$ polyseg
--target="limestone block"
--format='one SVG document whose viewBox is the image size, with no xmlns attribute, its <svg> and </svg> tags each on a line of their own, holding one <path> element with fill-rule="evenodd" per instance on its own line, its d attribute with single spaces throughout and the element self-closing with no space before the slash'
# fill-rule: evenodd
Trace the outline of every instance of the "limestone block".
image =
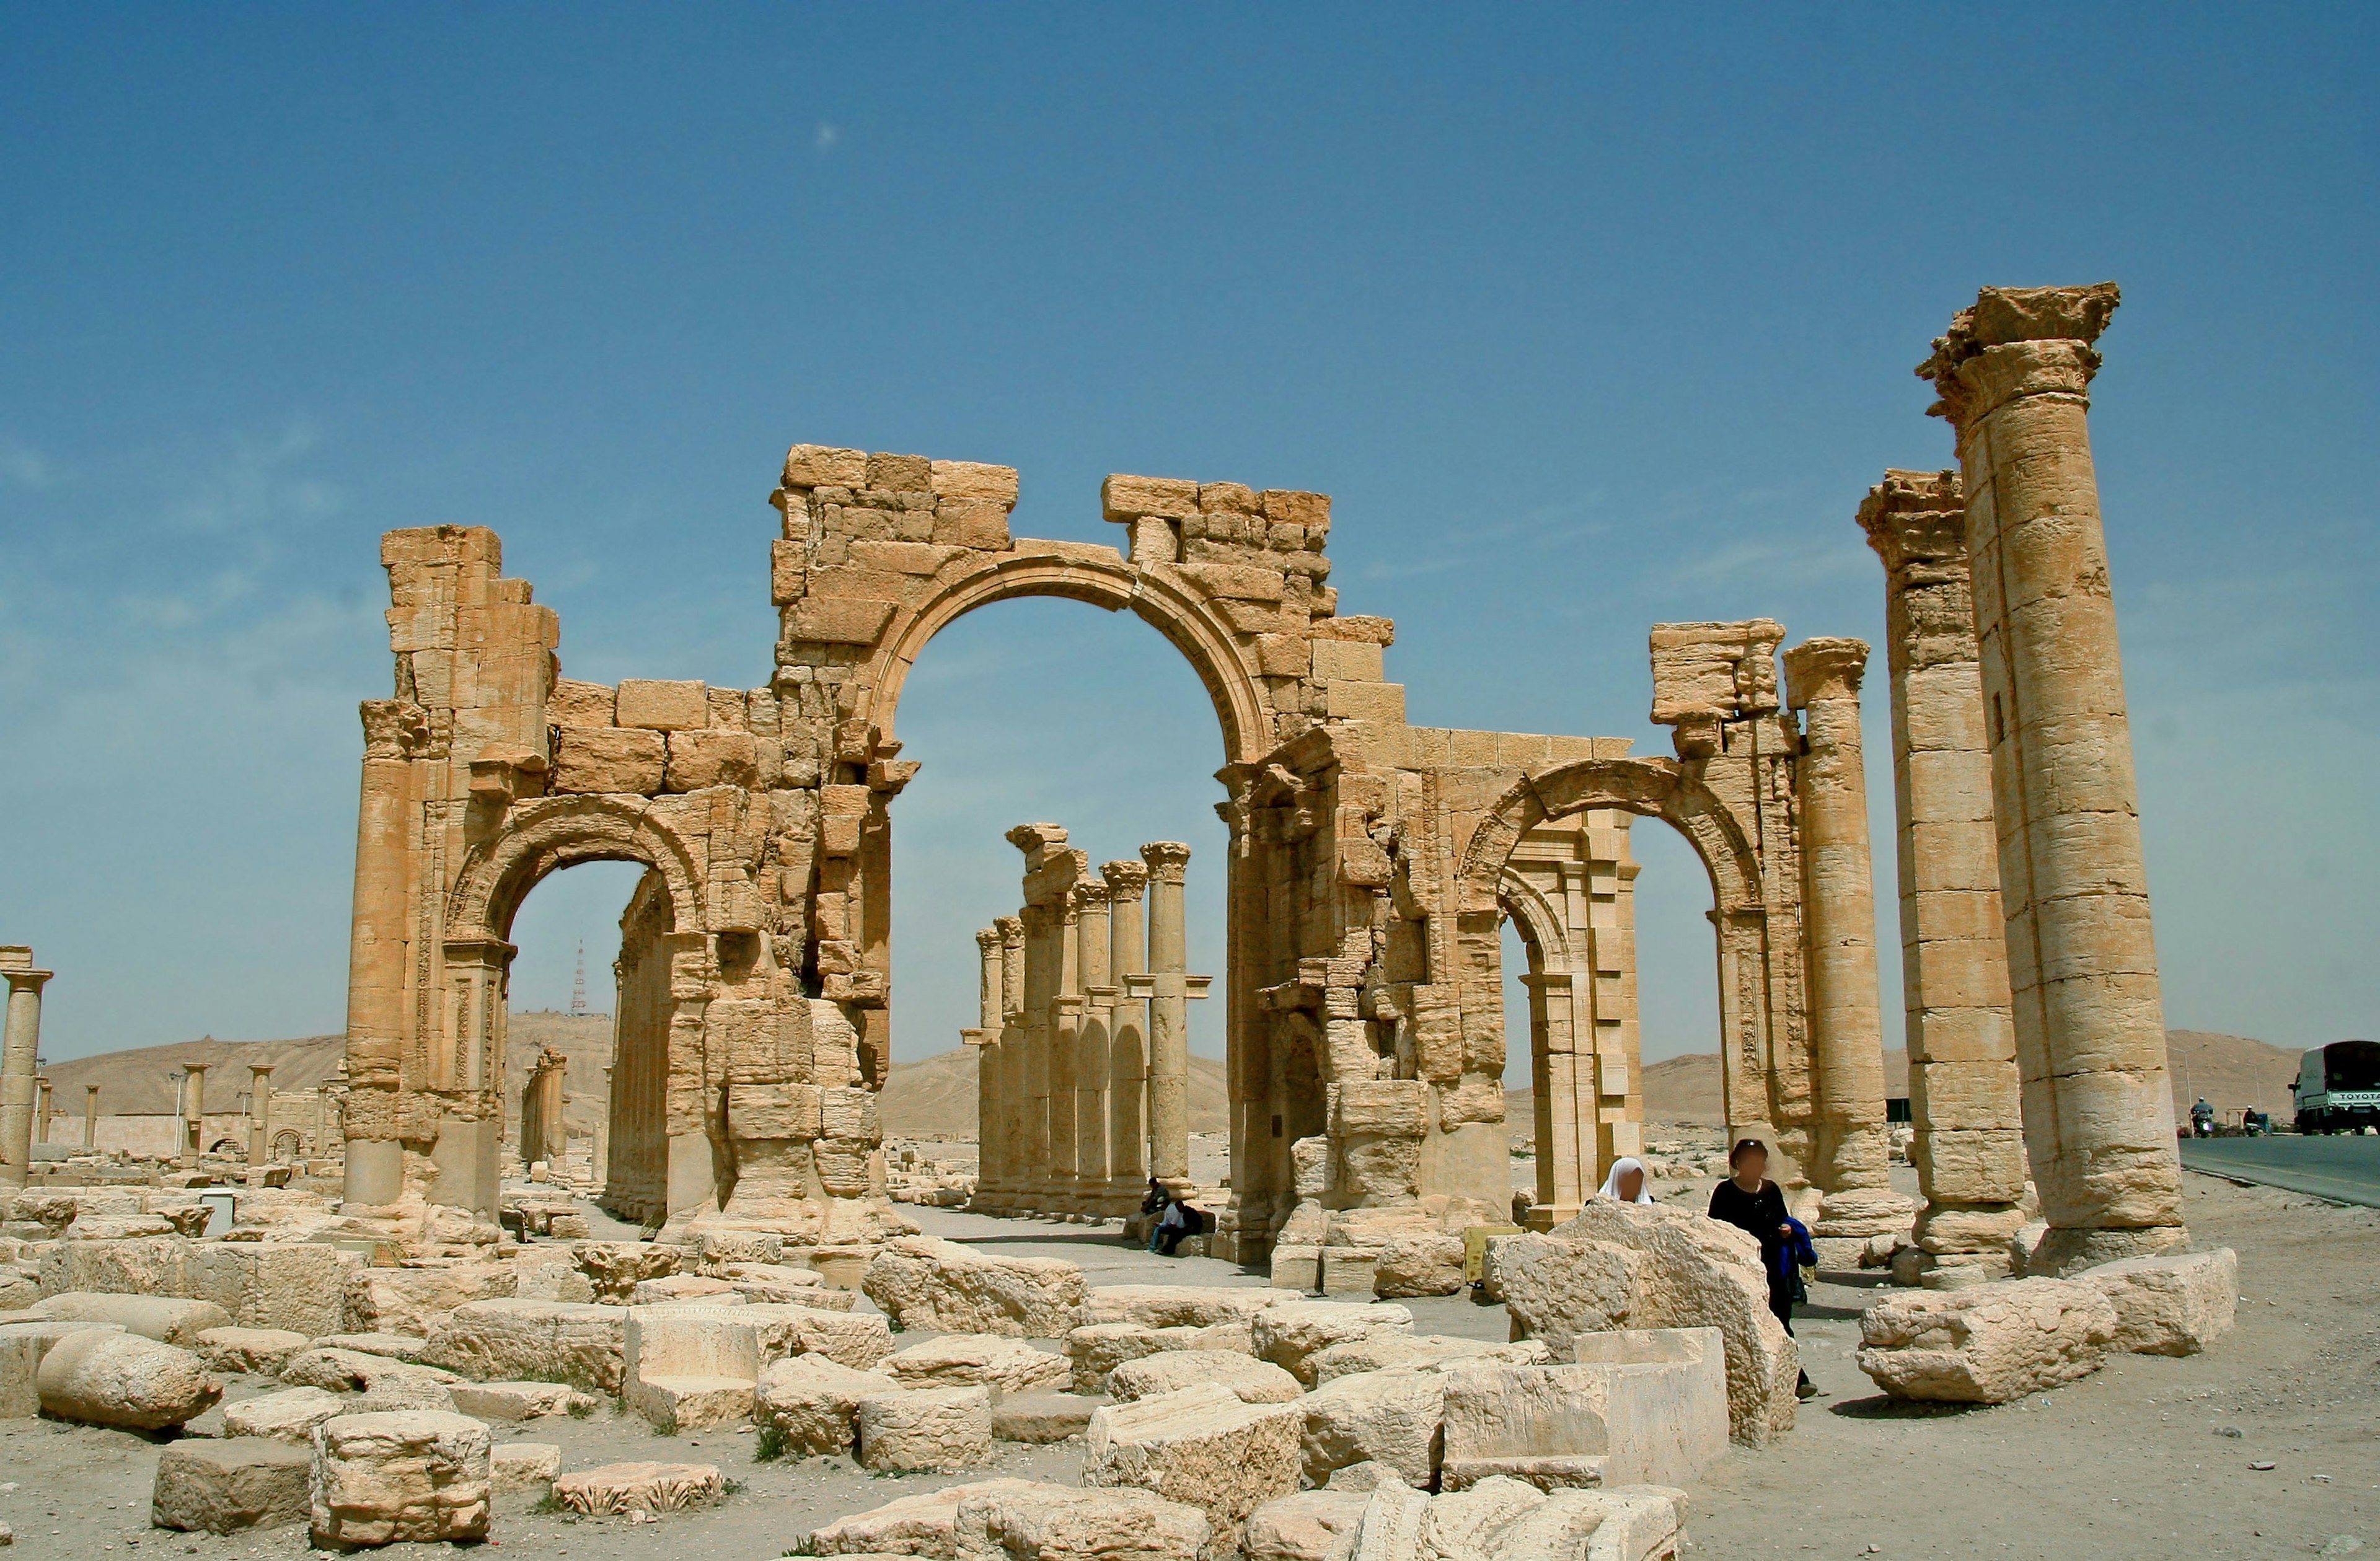
<svg viewBox="0 0 2380 1561">
<path fill-rule="evenodd" d="M 805 489 L 821 487 L 862 488 L 868 485 L 868 453 L 858 450 L 802 444 L 796 444 L 788 451 L 782 480 L 786 488 Z"/>
<path fill-rule="evenodd" d="M 614 728 L 597 729 L 565 727 L 559 729 L 551 788 L 557 793 L 589 794 L 618 793 L 650 795 L 662 792 L 668 755 L 664 737 L 657 732 Z"/>
<path fill-rule="evenodd" d="M 310 1341 L 317 1348 L 340 1349 L 382 1356 L 405 1362 L 420 1363 L 420 1353 L 427 1345 L 427 1338 L 421 1336 L 376 1332 L 372 1333 L 334 1333 L 317 1337 Z"/>
<path fill-rule="evenodd" d="M 562 1450 L 557 1445 L 520 1442 L 492 1446 L 490 1464 L 492 1502 L 497 1507 L 515 1511 L 529 1509 L 547 1499 L 561 1470 Z"/>
<path fill-rule="evenodd" d="M 762 1361 L 758 1329 L 739 1320 L 743 1306 L 708 1307 L 662 1305 L 631 1307 L 625 1332 L 623 1404 L 663 1434 L 699 1430 L 749 1419 Z"/>
<path fill-rule="evenodd" d="M 1018 474 L 1015 468 L 979 463 L 935 460 L 929 464 L 930 490 L 939 497 L 980 500 L 1013 505 L 1018 495 Z"/>
<path fill-rule="evenodd" d="M 1256 1509 L 1246 1520 L 1241 1549 L 1247 1561 L 1347 1561 L 1352 1555 L 1356 1528 L 1368 1499 L 1367 1493 L 1338 1490 L 1316 1490 L 1277 1499 Z"/>
<path fill-rule="evenodd" d="M 1522 1482 L 1504 1476 L 1491 1476 L 1462 1490 L 1444 1493 L 1432 1499 L 1419 1530 L 1418 1555 L 1428 1558 L 1485 1557 L 1500 1553 L 1504 1538 L 1520 1520 L 1545 1505 L 1548 1494 Z"/>
<path fill-rule="evenodd" d="M 1318 1245 L 1303 1243 L 1276 1244 L 1270 1255 L 1269 1275 L 1272 1287 L 1287 1294 L 1318 1291 L 1321 1288 L 1321 1249 Z"/>
<path fill-rule="evenodd" d="M 725 1265 L 722 1277 L 748 1301 L 787 1303 L 826 1310 L 849 1311 L 857 1298 L 853 1292 L 831 1289 L 815 1270 L 779 1264 L 755 1263 L 732 1263 Z"/>
<path fill-rule="evenodd" d="M 1325 1245 L 1320 1250 L 1320 1274 L 1322 1292 L 1327 1296 L 1350 1297 L 1370 1297 L 1376 1293 L 1378 1265 L 1382 1252 L 1378 1248 Z"/>
<path fill-rule="evenodd" d="M 1198 484 L 1190 481 L 1115 474 L 1105 478 L 1100 494 L 1104 517 L 1111 522 L 1122 522 L 1151 514 L 1181 519 L 1198 514 Z"/>
<path fill-rule="evenodd" d="M 456 1411 L 485 1421 L 513 1422 L 555 1415 L 588 1416 L 598 1406 L 595 1398 L 562 1384 L 533 1381 L 512 1382 L 458 1383 L 447 1389 Z"/>
<path fill-rule="evenodd" d="M 1033 1444 L 1050 1444 L 1087 1434 L 1090 1417 L 1103 1403 L 1099 1399 L 1062 1391 L 1040 1391 L 1003 1398 L 994 1408 L 993 1427 L 995 1440 Z"/>
<path fill-rule="evenodd" d="M 1260 1312 L 1250 1322 L 1257 1356 L 1282 1367 L 1302 1382 L 1312 1382 L 1311 1357 L 1330 1346 L 1382 1333 L 1409 1333 L 1412 1314 L 1406 1308 L 1392 1304 L 1290 1301 Z"/>
<path fill-rule="evenodd" d="M 1072 1367 L 1072 1387 L 1078 1394 L 1097 1394 L 1106 1391 L 1111 1372 L 1122 1364 L 1175 1348 L 1159 1330 L 1130 1322 L 1103 1322 L 1075 1327 L 1064 1336 L 1063 1347 Z"/>
<path fill-rule="evenodd" d="M 713 1375 L 652 1374 L 631 1379 L 623 1394 L 624 1406 L 645 1420 L 659 1434 L 677 1434 L 746 1423 L 753 1417 L 756 1386 L 753 1379 Z"/>
<path fill-rule="evenodd" d="M 471 1301 L 455 1308 L 450 1317 L 432 1331 L 422 1359 L 477 1381 L 541 1381 L 564 1383 L 600 1397 L 614 1397 L 621 1390 L 626 1312 L 623 1308 L 591 1304 L 501 1299 Z"/>
<path fill-rule="evenodd" d="M 1513 1477 L 1546 1490 L 1604 1484 L 1607 1463 L 1618 1435 L 1609 1413 L 1609 1374 L 1592 1367 L 1555 1365 L 1524 1367 L 1480 1366 L 1455 1369 L 1445 1374 L 1445 1477 L 1449 1487 L 1457 1489 L 1495 1474 Z"/>
<path fill-rule="evenodd" d="M 552 1497 L 565 1510 L 592 1515 L 640 1512 L 651 1514 L 680 1510 L 723 1496 L 726 1480 L 714 1465 L 639 1461 L 617 1463 L 557 1477 L 552 1483 Z"/>
<path fill-rule="evenodd" d="M 1551 1234 L 1559 1239 L 1627 1247 L 1638 1255 L 1636 1292 L 1624 1321 L 1635 1328 L 1718 1327 L 1725 1337 L 1731 1437 L 1739 1444 L 1758 1447 L 1793 1426 L 1800 1358 L 1792 1339 L 1767 1308 L 1767 1282 L 1756 1242 L 1742 1231 L 1686 1209 L 1597 1199 Z"/>
<path fill-rule="evenodd" d="M 2101 1367 L 2119 1329 L 2115 1308 L 2098 1287 L 2086 1281 L 2029 1277 L 1948 1291 L 1906 1292 L 1889 1296 L 1863 1313 L 1858 1365 L 1894 1398 L 1958 1402 L 2001 1403 L 2086 1375 Z"/>
<path fill-rule="evenodd" d="M 933 1237 L 915 1236 L 894 1238 L 868 1266 L 861 1289 L 900 1328 L 1056 1339 L 1069 1332 L 1085 1294 L 1080 1267 L 1059 1260 L 991 1254 Z"/>
<path fill-rule="evenodd" d="M 1333 1345 L 1311 1356 L 1309 1362 L 1318 1387 L 1342 1376 L 1396 1367 L 1435 1370 L 1474 1361 L 1521 1364 L 1550 1363 L 1554 1355 L 1543 1340 L 1533 1338 L 1504 1344 L 1451 1337 L 1380 1333 Z"/>
<path fill-rule="evenodd" d="M 227 1405 L 225 1410 L 225 1435 L 231 1438 L 260 1437 L 310 1449 L 315 1428 L 332 1418 L 358 1410 L 356 1398 L 310 1386 L 265 1394 Z"/>
<path fill-rule="evenodd" d="M 1672 1561 L 1684 1543 L 1683 1517 L 1687 1501 L 1685 1491 L 1668 1487 L 1639 1485 L 1601 1490 L 1559 1489 L 1543 1494 L 1538 1503 L 1483 1536 L 1490 1561 Z M 1433 1517 L 1439 1505 L 1451 1499 L 1443 1495 L 1432 1502 Z M 1425 1550 L 1431 1561 L 1440 1561 L 1440 1553 Z"/>
<path fill-rule="evenodd" d="M 1269 1288 L 1170 1285 L 1116 1285 L 1092 1288 L 1084 1295 L 1078 1320 L 1084 1325 L 1128 1323 L 1153 1329 L 1179 1326 L 1199 1327 L 1247 1318 L 1288 1298 Z"/>
<path fill-rule="evenodd" d="M 1136 1486 L 1200 1508 L 1219 1531 L 1234 1534 L 1246 1516 L 1266 1502 L 1292 1494 L 1299 1487 L 1302 1413 L 1295 1404 L 1246 1404 L 1220 1385 L 1208 1384 L 1100 1410 L 1092 1417 L 1081 1478 L 1087 1486 Z"/>
<path fill-rule="evenodd" d="M 276 1375 L 290 1357 L 308 1347 L 310 1340 L 304 1334 L 287 1330 L 223 1326 L 203 1330 L 191 1340 L 191 1347 L 210 1368 L 220 1372 Z"/>
<path fill-rule="evenodd" d="M 1210 1350 L 1169 1350 L 1127 1362 L 1115 1368 L 1107 1378 L 1109 1393 L 1120 1403 L 1167 1394 L 1205 1382 L 1222 1386 L 1246 1403 L 1281 1403 L 1298 1399 L 1305 1391 L 1295 1377 L 1276 1365 L 1244 1355 Z"/>
<path fill-rule="evenodd" d="M 1482 1271 L 1487 1292 L 1506 1301 L 1513 1337 L 1543 1339 L 1557 1357 L 1567 1359 L 1573 1336 L 1622 1325 L 1629 1320 L 1641 1289 L 1642 1256 L 1628 1248 L 1607 1242 L 1524 1234 L 1490 1242 Z"/>
<path fill-rule="evenodd" d="M 607 685 L 565 678 L 557 680 L 546 701 L 546 715 L 550 723 L 565 728 L 604 728 L 614 724 L 614 690 Z"/>
<path fill-rule="evenodd" d="M 195 1353 L 143 1337 L 109 1328 L 83 1327 L 56 1339 L 41 1359 L 34 1376 L 42 1411 L 58 1419 L 151 1431 L 179 1425 L 213 1406 L 221 1397 L 222 1386 Z"/>
<path fill-rule="evenodd" d="M 1059 1561 L 1062 1558 L 1096 1556 L 1107 1561 L 1197 1561 L 1207 1555 L 1212 1530 L 1198 1508 L 1137 1488 L 1087 1489 L 1052 1484 L 1033 1484 L 1021 1488 L 980 1492 L 964 1498 L 953 1512 L 954 1561 Z"/>
<path fill-rule="evenodd" d="M 513 1296 L 517 1284 L 518 1271 L 506 1264 L 472 1262 L 431 1266 L 363 1269 L 346 1275 L 342 1328 L 321 1332 L 387 1333 L 427 1337 L 435 1332 L 431 1321 L 470 1302 Z"/>
<path fill-rule="evenodd" d="M 1301 1453 L 1305 1480 L 1316 1484 L 1324 1483 L 1334 1470 L 1367 1460 L 1392 1470 L 1409 1484 L 1426 1488 L 1434 1482 L 1439 1460 L 1447 1378 L 1438 1373 L 1404 1368 L 1345 1375 L 1317 1388 L 1299 1402 L 1304 1415 Z"/>
<path fill-rule="evenodd" d="M 880 1366 L 904 1386 L 990 1386 L 1007 1395 L 1050 1386 L 1072 1374 L 1066 1356 L 1038 1349 L 1020 1339 L 990 1335 L 950 1335 L 895 1350 Z"/>
<path fill-rule="evenodd" d="M 2075 1277 L 2096 1286 L 2113 1305 L 2118 1327 L 2111 1347 L 2114 1350 L 2179 1356 L 2198 1353 L 2233 1326 L 2237 1297 L 2237 1258 L 2229 1248 L 2211 1252 L 2121 1260 L 2084 1270 Z"/>
<path fill-rule="evenodd" d="M 1606 1413 L 1613 1427 L 1613 1446 L 1605 1469 L 1607 1483 L 1680 1485 L 1698 1481 L 1708 1466 L 1728 1454 L 1730 1437 L 1724 1337 L 1715 1328 L 1618 1330 L 1577 1336 L 1572 1359 L 1582 1368 L 1598 1368 L 1606 1374 Z"/>
<path fill-rule="evenodd" d="M 856 1414 L 862 1398 L 888 1390 L 887 1379 L 880 1373 L 855 1370 L 820 1355 L 797 1355 L 769 1363 L 762 1371 L 756 1387 L 753 1418 L 765 1435 L 783 1452 L 796 1457 L 852 1452 L 856 1440 Z"/>
<path fill-rule="evenodd" d="M 152 1488 L 152 1520 L 156 1527 L 223 1534 L 247 1530 L 274 1528 L 309 1519 L 310 1452 L 278 1442 L 249 1437 L 219 1442 L 194 1438 L 176 1441 L 161 1450 Z"/>
<path fill-rule="evenodd" d="M 596 1300 L 592 1284 L 565 1256 L 557 1257 L 547 1248 L 524 1252 L 513 1261 L 517 1273 L 514 1294 L 516 1299 L 558 1301 L 586 1303 Z M 554 1215 L 550 1221 L 557 1237 L 564 1234 L 562 1227 L 566 1221 L 583 1216 Z"/>
<path fill-rule="evenodd" d="M 251 1242 L 203 1242 L 193 1245 L 188 1262 L 188 1286 L 185 1293 L 223 1306 L 235 1325 L 254 1328 L 284 1329 L 318 1337 L 344 1326 L 344 1298 L 348 1270 L 346 1255 L 329 1246 L 314 1242 L 269 1240 Z"/>
<path fill-rule="evenodd" d="M 874 1470 L 953 1470 L 990 1461 L 993 1449 L 991 1428 L 992 1390 L 979 1386 L 924 1389 L 896 1389 L 872 1394 L 859 1400 L 856 1418 L 860 1465 Z"/>
<path fill-rule="evenodd" d="M 279 1378 L 290 1386 L 311 1386 L 332 1391 L 367 1394 L 373 1401 L 371 1408 L 451 1410 L 454 1407 L 447 1386 L 459 1379 L 453 1373 L 437 1367 L 409 1363 L 362 1352 L 317 1347 L 296 1353 L 285 1363 Z"/>
<path fill-rule="evenodd" d="M 807 1555 L 916 1555 L 953 1561 L 956 1555 L 955 1521 L 957 1507 L 969 1497 L 988 1493 L 1033 1487 L 1035 1482 L 1005 1478 L 950 1485 L 898 1499 L 879 1507 L 844 1517 L 799 1537 L 793 1553 Z"/>
<path fill-rule="evenodd" d="M 179 1295 L 187 1289 L 188 1253 L 193 1243 L 176 1235 L 154 1235 L 127 1240 L 70 1240 L 58 1241 L 42 1252 L 40 1262 L 40 1290 L 44 1297 L 70 1292 L 105 1292 L 161 1296 Z"/>
<path fill-rule="evenodd" d="M 310 1489 L 311 1533 L 316 1545 L 332 1549 L 385 1545 L 392 1543 L 475 1541 L 487 1537 L 490 1513 L 490 1440 L 486 1426 L 458 1414 L 429 1410 L 348 1414 L 329 1419 L 314 1432 Z"/>
<path fill-rule="evenodd" d="M 819 1353 L 854 1369 L 866 1370 L 877 1366 L 893 1352 L 888 1320 L 878 1314 L 818 1310 L 806 1304 L 748 1302 L 727 1305 L 679 1302 L 635 1311 L 658 1322 L 671 1318 L 701 1323 L 725 1330 L 718 1337 L 743 1337 L 750 1342 L 735 1347 L 740 1351 L 747 1349 L 756 1367 L 792 1354 Z"/>
<path fill-rule="evenodd" d="M 653 1243 L 593 1241 L 577 1242 L 572 1251 L 573 1261 L 589 1278 L 597 1302 L 625 1303 L 638 1282 L 679 1273 L 684 1254 L 680 1249 Z"/>
<path fill-rule="evenodd" d="M 680 1301 L 698 1301 L 729 1305 L 741 1304 L 747 1299 L 736 1286 L 726 1279 L 693 1274 L 680 1274 L 636 1282 L 629 1295 L 629 1304 L 640 1307 Z"/>
<path fill-rule="evenodd" d="M 1350 1561 L 1419 1561 L 1422 1531 L 1428 1515 L 1430 1497 L 1425 1493 L 1414 1490 L 1391 1470 L 1367 1465 L 1378 1473 L 1356 1525 Z"/>
<path fill-rule="evenodd" d="M 115 1323 L 132 1334 L 185 1348 L 194 1343 L 199 1333 L 230 1325 L 231 1319 L 224 1309 L 211 1302 L 165 1296 L 79 1292 L 67 1292 L 48 1297 L 30 1309 L 43 1320 Z"/>
<path fill-rule="evenodd" d="M 1463 1240 L 1460 1236 L 1439 1232 L 1419 1232 L 1392 1238 L 1379 1252 L 1374 1273 L 1373 1293 L 1384 1298 L 1442 1296 L 1461 1293 L 1465 1286 Z"/>
<path fill-rule="evenodd" d="M 672 793 L 687 793 L 713 786 L 750 787 L 756 782 L 758 761 L 755 740 L 747 732 L 703 731 L 672 732 L 668 738 L 663 790 Z"/>
<path fill-rule="evenodd" d="M 705 684 L 698 681 L 623 679 L 617 689 L 614 718 L 618 727 L 666 732 L 702 730 L 709 725 L 709 707 Z"/>
</svg>

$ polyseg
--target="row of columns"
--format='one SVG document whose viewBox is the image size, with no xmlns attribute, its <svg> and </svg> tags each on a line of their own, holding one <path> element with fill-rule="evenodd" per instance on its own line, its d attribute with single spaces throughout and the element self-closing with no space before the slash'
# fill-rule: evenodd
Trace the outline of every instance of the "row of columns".
<svg viewBox="0 0 2380 1561">
<path fill-rule="evenodd" d="M 978 1052 L 979 1168 L 975 1207 L 993 1212 L 1126 1216 L 1137 1208 L 1149 1177 L 1185 1193 L 1189 1188 L 1187 1111 L 1187 1001 L 1205 996 L 1209 977 L 1187 975 L 1184 893 L 1189 848 L 1172 841 L 1146 844 L 1139 862 L 1110 861 L 1091 878 L 1085 853 L 1066 847 L 1066 831 L 1052 824 L 1020 826 L 1006 837 L 1026 854 L 1025 904 L 979 933 L 979 1024 L 961 1034 Z"/>
</svg>

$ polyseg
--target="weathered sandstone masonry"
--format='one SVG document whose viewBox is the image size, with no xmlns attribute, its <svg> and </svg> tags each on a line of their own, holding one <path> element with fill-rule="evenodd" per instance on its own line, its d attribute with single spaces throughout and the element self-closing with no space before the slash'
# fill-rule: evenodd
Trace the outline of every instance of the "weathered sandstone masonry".
<svg viewBox="0 0 2380 1561">
<path fill-rule="evenodd" d="M 1974 628 L 1963 496 L 1956 472 L 1888 471 L 1862 504 L 1857 516 L 1885 566 L 1904 1002 L 1914 1137 L 1910 1151 L 1925 1202 L 1914 1230 L 1925 1284 L 1942 1288 L 2001 1277 L 2010 1269 L 2008 1242 L 2023 1220 L 2021 1205 L 2027 1176 L 2014 1035 L 2010 1016 L 1988 747 Z"/>
<path fill-rule="evenodd" d="M 31 948 L 24 946 L 0 946 L 0 977 L 7 986 L 4 1040 L 0 1040 L 0 1185 L 23 1187 L 29 1180 L 34 1123 L 34 1102 L 42 988 L 55 973 L 34 967 Z"/>
<path fill-rule="evenodd" d="M 1920 368 L 1957 432 L 1996 819 L 2014 1021 L 2028 1148 L 2049 1232 L 2031 1262 L 2041 1272 L 2162 1251 L 2184 1241 L 2160 995 L 2137 814 L 2137 795 L 2107 554 L 2087 430 L 2088 385 L 2101 360 L 2094 344 L 2119 302 L 2115 285 L 1983 291 Z"/>
</svg>

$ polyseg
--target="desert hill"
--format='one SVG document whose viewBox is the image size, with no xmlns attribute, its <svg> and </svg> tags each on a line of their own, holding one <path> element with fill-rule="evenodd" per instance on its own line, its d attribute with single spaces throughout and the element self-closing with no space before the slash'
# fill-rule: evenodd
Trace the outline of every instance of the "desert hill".
<svg viewBox="0 0 2380 1561">
<path fill-rule="evenodd" d="M 885 1136 L 938 1141 L 971 1141 L 977 1138 L 978 1052 L 973 1047 L 964 1047 L 913 1062 L 894 1064 L 888 1076 L 879 1104 Z M 1228 1098 L 1222 1062 L 1195 1054 L 1189 1058 L 1188 1123 L 1190 1132 L 1223 1133 L 1229 1131 Z"/>
</svg>

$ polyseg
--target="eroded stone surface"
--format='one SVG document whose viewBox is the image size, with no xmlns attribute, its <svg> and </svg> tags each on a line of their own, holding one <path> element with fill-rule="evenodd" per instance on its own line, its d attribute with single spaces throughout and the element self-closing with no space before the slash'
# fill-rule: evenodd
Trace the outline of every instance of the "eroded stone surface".
<svg viewBox="0 0 2380 1561">
<path fill-rule="evenodd" d="M 1101 1410 L 1091 1418 L 1082 1478 L 1088 1486 L 1137 1486 L 1201 1509 L 1219 1531 L 1231 1532 L 1257 1507 L 1298 1489 L 1303 1414 L 1295 1405 L 1250 1405 L 1218 1385 L 1208 1384 Z"/>
<path fill-rule="evenodd" d="M 863 1286 L 866 1294 L 902 1329 L 1057 1339 L 1073 1328 L 1085 1292 L 1080 1267 L 1059 1260 L 990 1254 L 935 1237 L 896 1238 L 869 1265 Z"/>
<path fill-rule="evenodd" d="M 306 1522 L 310 1514 L 310 1452 L 276 1441 L 243 1436 L 225 1441 L 184 1439 L 161 1449 L 152 1490 L 152 1522 L 160 1527 L 220 1534 Z"/>
<path fill-rule="evenodd" d="M 486 1538 L 490 1526 L 491 1443 L 485 1425 L 458 1414 L 425 1410 L 346 1414 L 325 1422 L 315 1431 L 310 1474 L 310 1528 L 315 1543 L 328 1549 L 347 1549 L 407 1542 L 475 1541 Z"/>
<path fill-rule="evenodd" d="M 1222 1386 L 1246 1403 L 1283 1403 L 1299 1398 L 1305 1388 L 1287 1372 L 1269 1362 L 1228 1351 L 1164 1351 L 1120 1365 L 1108 1377 L 1109 1392 L 1117 1402 L 1129 1402 L 1209 1382 Z"/>
<path fill-rule="evenodd" d="M 922 1389 L 895 1389 L 861 1398 L 855 1414 L 861 1466 L 877 1470 L 953 1470 L 984 1464 L 992 1457 L 991 1389 L 980 1386 Z"/>
<path fill-rule="evenodd" d="M 35 1378 L 42 1412 L 60 1418 L 95 1424 L 152 1431 L 182 1424 L 213 1406 L 222 1396 L 222 1385 L 192 1352 L 137 1335 L 103 1328 L 82 1328 L 60 1337 L 42 1357 Z"/>
<path fill-rule="evenodd" d="M 647 1461 L 629 1461 L 561 1475 L 552 1481 L 553 1500 L 570 1511 L 594 1515 L 640 1512 L 655 1514 L 679 1510 L 724 1495 L 726 1480 L 716 1465 Z"/>
<path fill-rule="evenodd" d="M 2108 1299 L 2116 1313 L 2117 1329 L 2110 1348 L 2119 1351 L 2180 1356 L 2200 1352 L 2232 1328 L 2238 1298 L 2238 1265 L 2235 1253 L 2228 1248 L 2210 1252 L 2122 1260 L 2081 1271 L 2075 1277 L 2095 1286 Z"/>
<path fill-rule="evenodd" d="M 2100 1288 L 2086 1281 L 2031 1277 L 1954 1290 L 1892 1294 L 1863 1313 L 1858 1365 L 1894 1398 L 1975 1403 L 2005 1403 L 2030 1392 L 2054 1387 L 2100 1369 L 2118 1333 L 2117 1313 Z"/>
</svg>

